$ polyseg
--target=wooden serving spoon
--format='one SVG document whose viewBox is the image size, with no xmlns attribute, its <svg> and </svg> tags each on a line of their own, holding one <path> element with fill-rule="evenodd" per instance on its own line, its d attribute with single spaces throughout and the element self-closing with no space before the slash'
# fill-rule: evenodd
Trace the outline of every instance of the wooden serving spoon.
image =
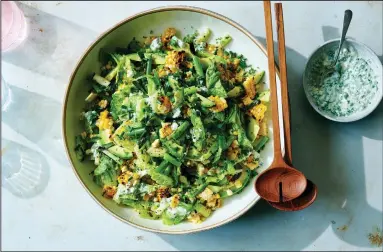
<svg viewBox="0 0 383 252">
<path fill-rule="evenodd" d="M 290 165 L 292 165 L 292 150 L 291 143 L 290 118 L 289 103 L 287 81 L 287 70 L 286 63 L 285 42 L 282 3 L 275 3 L 275 8 L 277 27 L 278 40 L 279 60 L 281 83 L 281 90 L 283 114 L 284 129 L 285 141 L 285 162 Z M 275 208 L 285 211 L 297 211 L 306 208 L 312 204 L 315 200 L 317 196 L 317 186 L 311 181 L 307 179 L 307 186 L 305 191 L 299 197 L 289 201 L 283 202 L 272 202 L 268 201 L 269 204 Z"/>
<path fill-rule="evenodd" d="M 270 82 L 272 110 L 273 131 L 274 147 L 274 159 L 269 169 L 260 174 L 256 180 L 255 184 L 255 188 L 258 194 L 267 201 L 274 202 L 284 202 L 292 200 L 300 196 L 305 191 L 307 184 L 307 179 L 302 173 L 286 163 L 282 156 L 280 139 L 277 92 L 275 74 L 275 68 L 273 42 L 273 38 L 270 1 L 264 1 L 264 8 L 266 28 L 266 38 L 268 57 L 269 78 Z"/>
</svg>

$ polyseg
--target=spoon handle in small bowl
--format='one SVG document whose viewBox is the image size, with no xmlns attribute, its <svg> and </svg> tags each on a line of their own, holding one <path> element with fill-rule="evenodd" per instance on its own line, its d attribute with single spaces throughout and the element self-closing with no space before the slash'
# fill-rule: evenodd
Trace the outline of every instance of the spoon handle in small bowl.
<svg viewBox="0 0 383 252">
<path fill-rule="evenodd" d="M 352 19 L 353 14 L 351 10 L 349 10 L 349 9 L 345 11 L 344 16 L 342 32 L 341 38 L 337 52 L 337 54 L 334 63 L 335 65 L 338 60 L 342 46 L 345 40 L 348 29 Z"/>
</svg>

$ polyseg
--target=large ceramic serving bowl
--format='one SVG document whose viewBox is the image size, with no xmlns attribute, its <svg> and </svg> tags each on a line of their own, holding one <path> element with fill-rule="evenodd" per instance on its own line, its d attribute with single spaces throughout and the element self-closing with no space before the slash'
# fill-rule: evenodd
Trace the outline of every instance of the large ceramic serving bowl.
<svg viewBox="0 0 383 252">
<path fill-rule="evenodd" d="M 213 39 L 228 33 L 232 36 L 233 40 L 230 44 L 229 49 L 245 55 L 249 63 L 266 71 L 265 82 L 265 87 L 269 89 L 266 50 L 247 30 L 231 20 L 216 13 L 199 8 L 180 6 L 153 9 L 137 14 L 122 21 L 101 35 L 85 52 L 72 73 L 65 97 L 63 112 L 63 135 L 68 156 L 76 175 L 90 195 L 107 211 L 119 219 L 134 226 L 150 231 L 173 234 L 181 234 L 202 231 L 222 225 L 235 219 L 251 208 L 260 198 L 254 190 L 254 179 L 243 192 L 224 201 L 223 207 L 214 212 L 207 220 L 200 224 L 194 224 L 186 222 L 173 226 L 162 225 L 162 221 L 147 220 L 139 217 L 138 213 L 129 208 L 117 205 L 114 201 L 104 198 L 101 194 L 101 188 L 94 183 L 90 172 L 95 169 L 92 162 L 81 162 L 77 160 L 74 151 L 74 137 L 84 130 L 83 125 L 78 119 L 85 105 L 84 100 L 88 93 L 89 87 L 86 80 L 89 74 L 100 69 L 98 58 L 100 48 L 112 48 L 126 46 L 134 37 L 141 38 L 152 31 L 156 34 L 161 34 L 166 27 L 173 27 L 177 29 L 181 36 L 192 32 L 196 29 L 203 27 L 209 27 L 213 33 Z M 264 163 L 260 171 L 268 168 L 273 160 L 272 127 L 270 118 L 268 125 L 271 139 L 261 154 Z M 268 117 L 271 118 L 270 107 Z M 277 78 L 278 86 L 280 80 Z"/>
</svg>

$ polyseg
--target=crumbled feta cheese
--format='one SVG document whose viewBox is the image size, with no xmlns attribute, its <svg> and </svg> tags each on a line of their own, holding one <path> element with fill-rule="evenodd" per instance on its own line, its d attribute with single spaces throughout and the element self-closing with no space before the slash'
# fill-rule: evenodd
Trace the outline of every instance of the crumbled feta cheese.
<svg viewBox="0 0 383 252">
<path fill-rule="evenodd" d="M 127 69 L 127 77 L 130 78 L 134 76 L 134 72 L 133 71 L 129 69 L 128 71 Z"/>
<path fill-rule="evenodd" d="M 138 173 L 140 177 L 142 177 L 148 174 L 148 171 L 146 170 L 142 170 L 137 172 Z"/>
<path fill-rule="evenodd" d="M 169 201 L 170 199 L 171 201 L 170 197 L 169 200 L 167 198 L 165 198 L 161 199 L 161 200 L 158 207 L 154 212 L 158 215 L 162 214 L 162 213 L 169 205 Z"/>
<path fill-rule="evenodd" d="M 169 208 L 167 209 L 167 213 L 170 218 L 175 218 L 177 216 L 185 216 L 187 214 L 187 210 L 185 208 L 181 207 L 178 207 L 174 208 Z"/>
<path fill-rule="evenodd" d="M 181 115 L 181 111 L 180 108 L 176 108 L 174 111 L 173 116 L 173 118 L 176 118 L 180 116 Z"/>
<path fill-rule="evenodd" d="M 170 39 L 177 43 L 178 47 L 183 48 L 185 45 L 183 41 L 175 36 L 174 36 Z"/>
<path fill-rule="evenodd" d="M 174 122 L 171 124 L 171 128 L 174 132 L 178 127 L 178 124 Z"/>
<path fill-rule="evenodd" d="M 113 198 L 114 201 L 119 202 L 119 197 L 122 195 L 128 194 L 129 192 L 129 186 L 127 185 L 119 184 L 117 188 L 117 190 Z"/>
<path fill-rule="evenodd" d="M 156 51 L 161 48 L 161 44 L 162 46 L 160 38 L 157 38 L 155 39 L 151 42 L 150 48 L 152 51 Z"/>
<path fill-rule="evenodd" d="M 195 46 L 195 51 L 203 51 L 207 44 L 205 43 L 207 42 L 197 42 L 196 44 L 195 42 L 194 48 Z"/>
<path fill-rule="evenodd" d="M 226 192 L 228 196 L 232 196 L 233 194 L 233 193 L 229 188 Z"/>
</svg>

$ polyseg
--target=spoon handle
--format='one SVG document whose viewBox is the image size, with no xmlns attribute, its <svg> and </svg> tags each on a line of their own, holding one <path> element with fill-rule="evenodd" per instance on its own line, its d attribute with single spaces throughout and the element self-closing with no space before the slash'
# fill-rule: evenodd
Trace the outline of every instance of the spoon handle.
<svg viewBox="0 0 383 252">
<path fill-rule="evenodd" d="M 268 60 L 269 78 L 271 94 L 272 118 L 273 128 L 274 150 L 274 162 L 278 162 L 283 161 L 282 156 L 281 150 L 280 135 L 280 130 L 278 108 L 278 103 L 276 83 L 275 68 L 273 35 L 272 25 L 271 6 L 270 1 L 264 1 L 264 9 L 266 32 L 266 36 L 267 52 Z"/>
<path fill-rule="evenodd" d="M 349 9 L 345 11 L 344 16 L 342 32 L 342 34 L 340 42 L 337 53 L 334 63 L 335 63 L 335 65 L 338 60 L 340 53 L 341 48 L 345 40 L 348 29 L 352 19 L 353 14 L 351 10 L 349 10 Z"/>
<path fill-rule="evenodd" d="M 283 116 L 283 121 L 285 149 L 285 155 L 284 159 L 287 164 L 292 165 L 292 153 L 291 140 L 290 117 L 290 111 L 288 89 L 287 71 L 286 60 L 285 38 L 284 29 L 284 25 L 283 14 L 282 3 L 275 3 L 274 5 L 275 9 L 275 13 L 277 26 L 278 46 L 279 58 L 279 62 L 281 85 L 282 106 Z"/>
</svg>

